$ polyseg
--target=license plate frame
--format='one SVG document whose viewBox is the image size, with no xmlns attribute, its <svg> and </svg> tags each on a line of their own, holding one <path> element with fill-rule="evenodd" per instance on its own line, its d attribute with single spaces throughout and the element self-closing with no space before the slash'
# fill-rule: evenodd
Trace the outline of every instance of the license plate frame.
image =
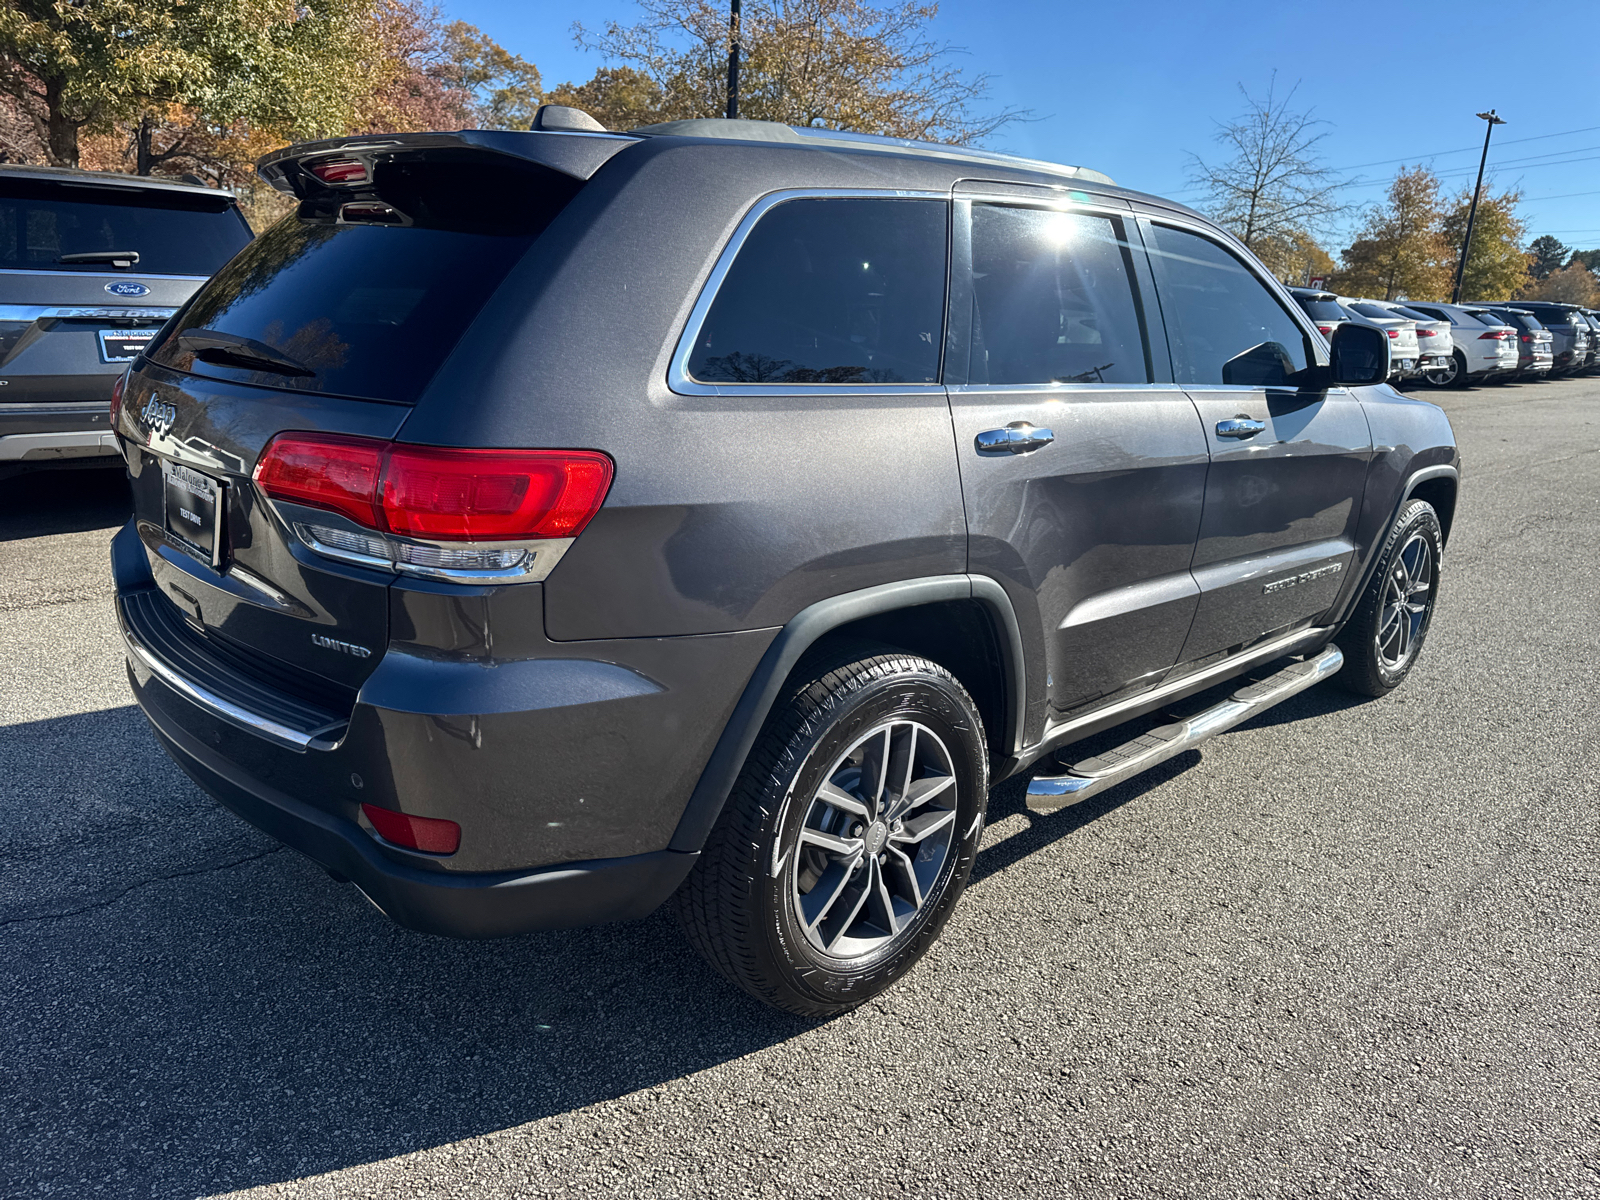
<svg viewBox="0 0 1600 1200">
<path fill-rule="evenodd" d="M 163 459 L 161 463 L 163 488 L 164 528 L 169 538 L 180 548 L 215 569 L 220 569 L 223 545 L 223 523 L 226 506 L 226 482 L 184 465 Z"/>
<path fill-rule="evenodd" d="M 98 341 L 100 356 L 103 362 L 108 364 L 132 362 L 160 329 L 154 327 L 147 329 L 103 329 L 98 331 Z"/>
</svg>

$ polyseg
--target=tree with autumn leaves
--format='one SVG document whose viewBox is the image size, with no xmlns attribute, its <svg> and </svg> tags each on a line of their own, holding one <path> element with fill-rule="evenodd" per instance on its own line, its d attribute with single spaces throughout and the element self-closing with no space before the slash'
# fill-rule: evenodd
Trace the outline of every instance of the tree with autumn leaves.
<svg viewBox="0 0 1600 1200">
<path fill-rule="evenodd" d="M 546 88 L 537 68 L 466 22 L 449 22 L 425 0 L 9 0 L 0 12 L 0 160 L 172 175 L 187 174 L 240 190 L 254 223 L 261 226 L 285 206 L 253 177 L 256 158 L 289 142 L 349 134 L 467 127 L 526 129 L 540 102 L 571 104 L 591 112 L 610 128 L 625 129 L 665 120 L 721 115 L 729 30 L 723 9 L 704 0 L 640 0 L 641 20 L 590 31 L 575 25 L 576 39 L 611 60 L 589 80 Z M 1023 114 L 982 108 L 989 81 L 950 65 L 951 49 L 925 34 L 938 6 L 909 0 L 745 0 L 742 30 L 742 115 L 752 118 L 953 142 L 973 142 Z"/>
</svg>

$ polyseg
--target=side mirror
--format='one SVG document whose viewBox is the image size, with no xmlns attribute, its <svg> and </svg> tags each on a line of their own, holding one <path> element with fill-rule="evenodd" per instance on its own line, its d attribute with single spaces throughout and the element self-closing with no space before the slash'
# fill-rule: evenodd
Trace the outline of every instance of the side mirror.
<svg viewBox="0 0 1600 1200">
<path fill-rule="evenodd" d="M 1331 354 L 1329 373 L 1329 386 L 1358 386 L 1384 383 L 1390 372 L 1390 354 L 1389 339 L 1385 331 L 1379 327 L 1347 321 L 1336 326 L 1330 340 Z"/>
</svg>

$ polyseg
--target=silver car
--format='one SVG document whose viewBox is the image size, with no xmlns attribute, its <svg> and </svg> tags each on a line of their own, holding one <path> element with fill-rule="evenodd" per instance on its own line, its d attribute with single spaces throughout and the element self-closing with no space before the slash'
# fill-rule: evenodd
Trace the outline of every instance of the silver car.
<svg viewBox="0 0 1600 1200">
<path fill-rule="evenodd" d="M 1449 321 L 1429 315 L 1398 302 L 1376 301 L 1363 301 L 1397 316 L 1415 322 L 1419 350 L 1416 374 L 1420 375 L 1426 371 L 1446 369 L 1450 366 L 1454 349 L 1452 327 Z"/>
<path fill-rule="evenodd" d="M 1373 301 L 1340 296 L 1338 300 L 1340 305 L 1357 316 L 1365 319 L 1384 329 L 1391 342 L 1392 379 L 1412 378 L 1420 374 L 1419 364 L 1420 350 L 1415 321 L 1401 316 Z"/>
</svg>

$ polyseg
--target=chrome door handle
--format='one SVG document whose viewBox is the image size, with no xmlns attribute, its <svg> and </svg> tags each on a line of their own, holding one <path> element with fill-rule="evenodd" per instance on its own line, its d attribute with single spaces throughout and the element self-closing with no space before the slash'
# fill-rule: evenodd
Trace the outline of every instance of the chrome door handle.
<svg viewBox="0 0 1600 1200">
<path fill-rule="evenodd" d="M 1220 438 L 1248 439 L 1264 431 L 1266 427 L 1265 422 L 1241 416 L 1217 422 L 1216 433 Z"/>
<path fill-rule="evenodd" d="M 1054 439 L 1053 431 L 1047 428 L 1038 428 L 1027 422 L 1013 422 L 1002 428 L 983 431 L 976 436 L 976 447 L 980 453 L 1008 453 L 1017 454 L 1029 452 L 1050 444 Z"/>
</svg>

